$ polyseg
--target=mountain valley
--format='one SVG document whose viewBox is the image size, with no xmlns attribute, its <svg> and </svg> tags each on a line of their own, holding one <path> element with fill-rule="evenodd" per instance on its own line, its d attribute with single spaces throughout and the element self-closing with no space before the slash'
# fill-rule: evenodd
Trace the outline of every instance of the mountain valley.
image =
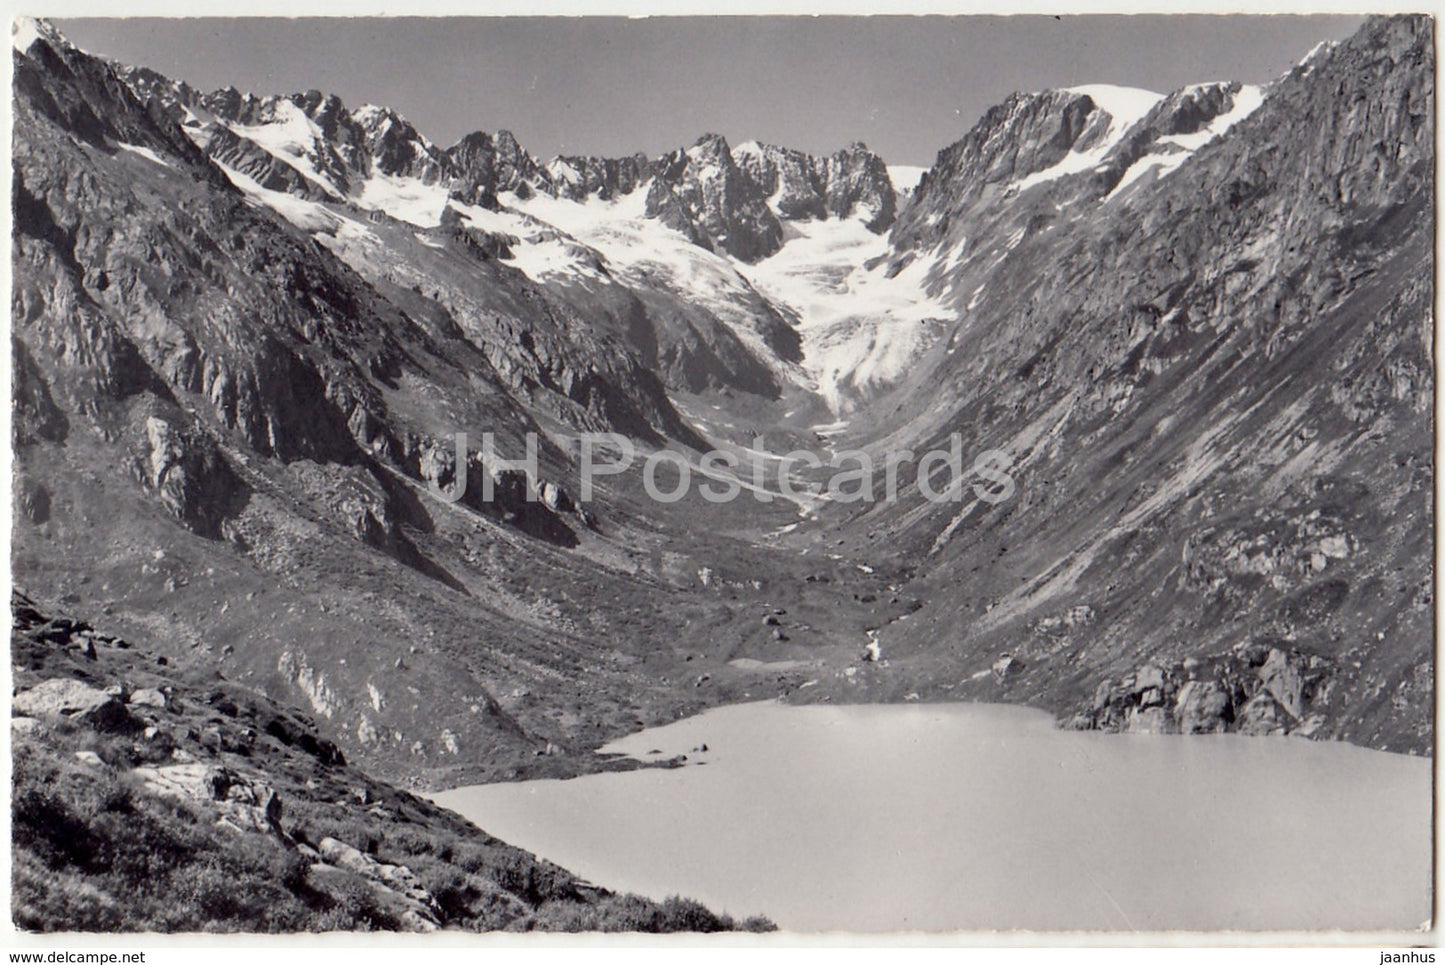
<svg viewBox="0 0 1445 965">
<path fill-rule="evenodd" d="M 1288 735 L 1428 756 L 1434 744 L 1434 37 L 1429 17 L 1371 18 L 1354 38 L 1318 48 L 1272 84 L 1204 83 L 1163 94 L 1101 85 L 1016 94 L 987 112 L 924 171 L 891 165 L 859 142 L 823 156 L 712 134 L 659 156 L 534 158 L 508 131 L 471 133 L 444 149 L 386 106 L 349 107 L 332 94 L 211 91 L 79 50 L 45 21 L 22 22 L 14 39 L 13 577 L 30 610 L 71 614 L 257 706 L 294 706 L 350 765 L 394 786 L 415 821 L 428 806 L 406 793 L 638 766 L 594 751 L 617 737 L 739 701 L 1023 703 L 1049 711 L 1063 727 L 1144 733 Z M 600 433 L 636 457 L 584 498 L 583 467 Z M 913 455 L 884 478 L 891 454 L 959 449 L 953 497 Z M 706 453 L 726 453 L 742 486 L 735 500 L 708 499 Z M 873 463 L 850 487 L 892 498 L 810 492 L 861 452 Z M 59 659 L 35 657 L 16 687 L 36 687 Z M 535 901 L 495 920 L 545 924 Z M 517 468 L 535 438 L 535 475 Z M 506 464 L 482 456 L 485 433 Z"/>
</svg>

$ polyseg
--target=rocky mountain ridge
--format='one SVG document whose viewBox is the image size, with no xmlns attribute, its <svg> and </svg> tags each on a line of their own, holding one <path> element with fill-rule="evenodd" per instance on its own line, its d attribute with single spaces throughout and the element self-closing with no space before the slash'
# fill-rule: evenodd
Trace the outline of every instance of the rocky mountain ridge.
<svg viewBox="0 0 1445 965">
<path fill-rule="evenodd" d="M 179 128 L 143 105 L 105 62 L 41 36 L 15 55 L 15 290 L 11 297 L 16 380 L 17 509 L 28 528 L 15 539 L 15 568 L 174 660 L 216 664 L 256 689 L 308 705 L 346 750 L 370 758 L 382 774 L 423 784 L 456 769 L 478 777 L 568 772 L 592 766 L 586 741 L 705 706 L 704 696 L 670 684 L 711 623 L 671 603 L 677 587 L 710 570 L 718 587 L 781 572 L 777 560 L 748 561 L 736 538 L 697 527 L 689 505 L 662 520 L 640 496 L 638 467 L 584 508 L 576 502 L 576 434 L 587 429 L 622 432 L 641 446 L 702 444 L 651 367 L 661 357 L 678 364 L 737 344 L 704 315 L 677 313 L 678 343 L 661 339 L 648 312 L 674 311 L 675 296 L 599 284 L 588 297 L 542 285 L 497 261 L 477 229 L 453 223 L 426 232 L 388 218 L 372 223 L 280 191 L 262 195 L 308 227 L 240 189 Z M 431 498 L 430 488 L 452 488 L 460 475 L 453 432 L 470 433 L 468 492 L 454 504 Z M 539 440 L 531 474 L 488 464 L 478 453 L 485 432 L 505 458 L 522 460 L 529 432 Z M 563 713 L 555 687 L 580 672 L 589 680 L 564 699 L 576 709 Z M 699 601 L 704 610 L 737 622 L 720 599 Z M 764 510 L 739 525 L 767 525 L 777 511 Z M 494 501 L 482 499 L 483 476 L 499 483 Z M 677 651 L 656 653 L 654 639 L 673 639 Z"/>
<path fill-rule="evenodd" d="M 354 931 L 533 930 L 713 931 L 737 927 L 733 921 L 682 899 L 659 903 L 609 892 L 490 836 L 449 812 L 356 769 L 306 714 L 268 700 L 214 672 L 189 672 L 77 619 L 47 613 L 18 590 L 12 596 L 11 653 L 17 688 L 9 724 L 14 756 L 14 912 L 18 926 L 35 931 Z M 742 926 L 762 930 L 769 924 L 754 918 Z"/>
</svg>

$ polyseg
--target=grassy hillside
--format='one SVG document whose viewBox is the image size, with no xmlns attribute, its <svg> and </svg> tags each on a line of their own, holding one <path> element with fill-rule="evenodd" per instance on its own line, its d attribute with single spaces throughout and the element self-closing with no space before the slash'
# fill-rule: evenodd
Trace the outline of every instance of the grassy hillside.
<svg viewBox="0 0 1445 965">
<path fill-rule="evenodd" d="M 12 912 L 17 927 L 39 931 L 146 931 L 509 930 L 670 932 L 772 929 L 764 918 L 737 922 L 680 897 L 660 903 L 607 891 L 488 835 L 452 813 L 370 777 L 349 764 L 307 717 L 229 682 L 218 673 L 188 673 L 78 620 L 51 617 L 18 592 L 13 599 L 12 657 L 17 679 L 12 721 L 14 862 Z"/>
</svg>

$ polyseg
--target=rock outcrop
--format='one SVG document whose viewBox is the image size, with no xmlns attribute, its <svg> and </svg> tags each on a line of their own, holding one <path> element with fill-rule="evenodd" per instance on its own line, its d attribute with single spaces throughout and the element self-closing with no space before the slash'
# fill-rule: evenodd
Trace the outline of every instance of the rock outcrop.
<svg viewBox="0 0 1445 965">
<path fill-rule="evenodd" d="M 420 884 L 415 874 L 405 866 L 379 862 L 350 845 L 326 836 L 317 845 L 315 850 L 321 860 L 311 866 L 312 873 L 322 877 L 339 869 L 364 878 L 382 900 L 391 906 L 408 931 L 429 932 L 439 929 L 441 913 L 434 896 Z"/>
<path fill-rule="evenodd" d="M 1314 735 L 1326 720 L 1315 706 L 1315 701 L 1328 695 L 1338 671 L 1331 661 L 1317 655 L 1262 645 L 1244 645 L 1231 652 L 1204 660 L 1193 658 L 1171 665 L 1147 664 L 1118 681 L 1108 680 L 1100 682 L 1090 707 L 1067 720 L 1074 728 L 1134 732 L 1199 734 L 1235 732 L 1253 735 Z"/>
</svg>

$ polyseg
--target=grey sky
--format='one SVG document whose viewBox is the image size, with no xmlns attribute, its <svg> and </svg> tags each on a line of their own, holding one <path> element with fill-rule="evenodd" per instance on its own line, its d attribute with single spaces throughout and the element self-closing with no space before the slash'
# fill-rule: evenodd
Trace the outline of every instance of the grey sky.
<svg viewBox="0 0 1445 965">
<path fill-rule="evenodd" d="M 930 164 L 938 150 L 962 136 L 984 111 L 1013 91 L 1107 82 L 1167 91 L 1191 82 L 1227 79 L 1264 83 L 1285 71 L 1320 40 L 1344 38 L 1359 26 L 1361 17 L 1142 15 L 1069 17 L 691 17 L 638 19 L 605 18 L 66 20 L 57 23 L 78 46 L 131 63 L 143 64 L 207 90 L 227 84 L 259 93 L 288 93 L 313 88 L 336 93 L 351 107 L 370 102 L 397 108 L 431 139 L 447 146 L 469 130 L 509 128 L 532 153 L 657 154 L 717 131 L 734 143 L 753 138 L 821 153 L 861 139 L 892 163 Z"/>
</svg>

